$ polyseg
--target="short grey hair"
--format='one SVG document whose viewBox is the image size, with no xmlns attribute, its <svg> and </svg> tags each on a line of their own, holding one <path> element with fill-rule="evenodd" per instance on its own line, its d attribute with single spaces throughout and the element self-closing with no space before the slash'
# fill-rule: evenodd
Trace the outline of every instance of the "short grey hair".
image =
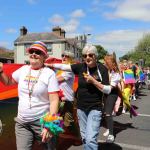
<svg viewBox="0 0 150 150">
<path fill-rule="evenodd" d="M 72 58 L 74 58 L 74 53 L 68 51 L 64 51 L 64 53 L 62 53 Z"/>
<path fill-rule="evenodd" d="M 98 52 L 96 46 L 95 46 L 91 44 L 86 44 L 82 51 L 82 53 L 83 55 L 89 53 L 95 54 L 96 57 L 98 57 Z"/>
</svg>

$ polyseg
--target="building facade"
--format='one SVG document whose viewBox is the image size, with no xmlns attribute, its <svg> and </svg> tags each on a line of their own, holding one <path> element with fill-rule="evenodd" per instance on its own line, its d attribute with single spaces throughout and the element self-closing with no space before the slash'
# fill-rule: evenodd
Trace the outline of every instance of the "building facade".
<svg viewBox="0 0 150 150">
<path fill-rule="evenodd" d="M 48 51 L 49 57 L 54 57 L 59 59 L 61 58 L 61 54 L 65 52 L 66 51 L 68 51 L 74 54 L 75 58 L 75 60 L 79 60 L 80 58 L 80 52 L 86 43 L 86 38 L 85 36 L 72 38 L 66 38 L 65 35 L 66 32 L 62 29 L 59 27 L 54 27 L 52 30 L 52 32 L 38 33 L 28 33 L 28 32 L 27 28 L 23 26 L 20 30 L 20 35 L 14 42 L 14 62 L 17 63 L 21 64 L 28 63 L 28 57 L 26 51 L 26 49 L 32 45 L 35 41 L 40 41 L 44 42 L 47 46 L 48 47 Z"/>
</svg>

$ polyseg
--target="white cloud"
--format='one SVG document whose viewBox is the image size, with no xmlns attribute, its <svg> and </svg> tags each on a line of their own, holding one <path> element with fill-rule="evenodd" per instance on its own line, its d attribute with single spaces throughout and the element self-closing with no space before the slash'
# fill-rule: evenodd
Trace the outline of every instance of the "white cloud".
<svg viewBox="0 0 150 150">
<path fill-rule="evenodd" d="M 6 29 L 5 32 L 8 33 L 12 34 L 17 32 L 16 29 L 12 28 L 8 28 L 10 29 Z"/>
<path fill-rule="evenodd" d="M 57 14 L 55 14 L 50 18 L 48 20 L 49 22 L 55 25 L 59 25 L 64 23 L 64 19 L 61 15 Z"/>
<path fill-rule="evenodd" d="M 84 26 L 83 28 L 83 32 L 88 34 L 94 29 L 90 26 Z"/>
<path fill-rule="evenodd" d="M 77 30 L 78 26 L 79 28 L 80 23 L 79 19 L 85 16 L 85 14 L 82 9 L 78 9 L 70 13 L 69 18 L 68 20 L 65 20 L 63 16 L 59 14 L 55 14 L 51 17 L 48 20 L 49 24 L 50 22 L 51 24 L 56 26 L 57 25 L 62 27 L 67 33 L 68 34 L 74 34 Z M 91 31 L 91 28 L 89 27 L 85 27 L 84 30 L 89 31 Z M 45 27 L 45 30 L 49 30 L 49 27 Z"/>
<path fill-rule="evenodd" d="M 142 38 L 144 34 L 150 32 L 150 31 L 144 31 L 140 30 L 142 31 L 130 30 L 116 30 L 114 31 L 108 32 L 100 34 L 101 35 L 96 35 L 95 38 L 95 44 L 99 44 L 103 46 L 107 51 L 108 49 L 108 52 L 113 53 L 111 52 L 115 51 L 117 55 L 121 56 L 134 49 L 135 46 L 137 45 L 138 41 Z"/>
<path fill-rule="evenodd" d="M 112 19 L 116 18 L 120 18 L 133 20 L 146 21 L 150 21 L 150 1 L 148 0 L 125 0 L 123 1 L 119 1 L 119 3 L 116 3 L 115 7 L 114 12 L 108 12 L 104 14 L 107 17 Z"/>
<path fill-rule="evenodd" d="M 5 41 L 0 41 L 0 46 L 5 47 L 5 48 L 9 47 L 9 42 Z"/>
<path fill-rule="evenodd" d="M 78 9 L 76 10 L 71 13 L 71 17 L 76 18 L 80 18 L 85 16 L 85 12 L 81 9 Z"/>
<path fill-rule="evenodd" d="M 79 21 L 75 19 L 72 19 L 70 20 L 63 25 L 62 28 L 67 32 L 75 32 L 78 27 L 80 23 Z"/>
</svg>

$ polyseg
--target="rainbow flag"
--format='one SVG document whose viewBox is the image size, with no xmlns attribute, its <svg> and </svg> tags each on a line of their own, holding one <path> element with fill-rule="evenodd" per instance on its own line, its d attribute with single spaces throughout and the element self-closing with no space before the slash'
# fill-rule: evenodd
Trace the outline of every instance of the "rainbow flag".
<svg viewBox="0 0 150 150">
<path fill-rule="evenodd" d="M 137 74 L 139 77 L 140 81 L 141 81 L 145 80 L 145 74 L 139 69 L 138 68 Z"/>
<path fill-rule="evenodd" d="M 123 75 L 124 83 L 127 84 L 131 84 L 136 82 L 134 76 L 133 71 L 130 69 L 125 70 L 123 71 Z"/>
</svg>

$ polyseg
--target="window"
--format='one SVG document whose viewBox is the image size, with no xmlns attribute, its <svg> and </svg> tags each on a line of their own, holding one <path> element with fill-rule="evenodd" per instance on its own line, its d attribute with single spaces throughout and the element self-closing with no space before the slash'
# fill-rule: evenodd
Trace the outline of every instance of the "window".
<svg viewBox="0 0 150 150">
<path fill-rule="evenodd" d="M 31 45 L 32 44 L 26 44 L 24 45 L 25 49 L 29 48 Z"/>
<path fill-rule="evenodd" d="M 50 44 L 45 44 L 47 45 L 48 53 L 51 53 L 52 51 L 52 44 L 48 43 Z"/>
<path fill-rule="evenodd" d="M 28 44 L 28 43 L 24 45 L 24 54 L 26 55 L 27 54 L 26 49 L 30 47 L 31 45 L 32 44 Z"/>
</svg>

